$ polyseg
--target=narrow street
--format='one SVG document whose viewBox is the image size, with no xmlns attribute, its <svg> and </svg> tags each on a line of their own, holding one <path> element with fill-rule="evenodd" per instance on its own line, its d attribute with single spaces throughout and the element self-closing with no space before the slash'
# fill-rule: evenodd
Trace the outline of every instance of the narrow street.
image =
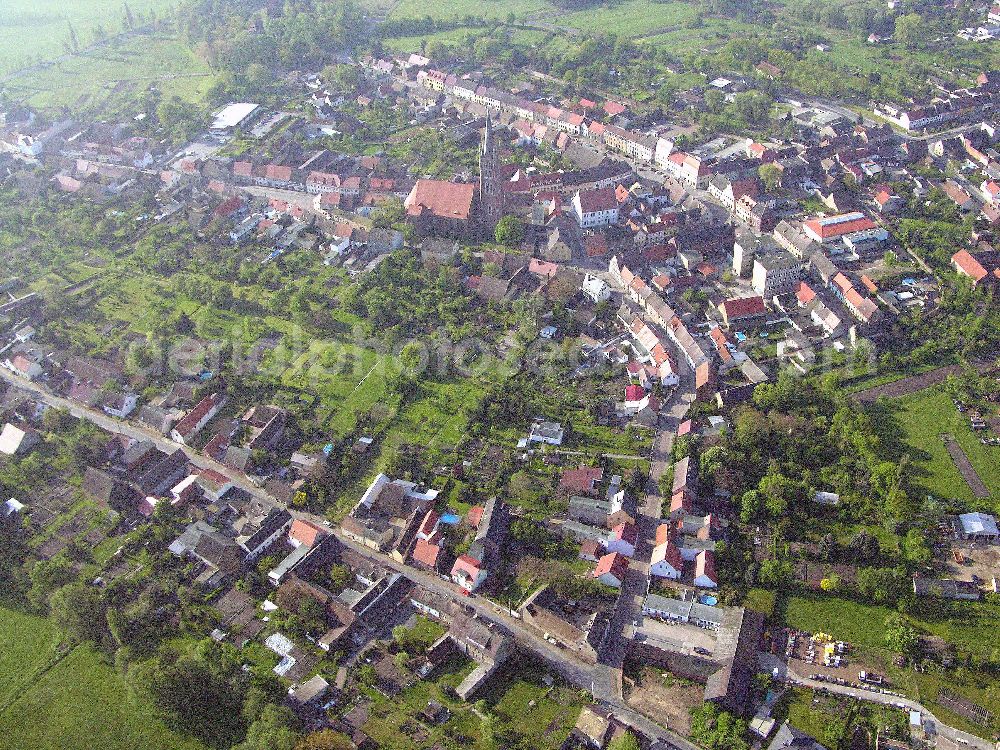
<svg viewBox="0 0 1000 750">
<path fill-rule="evenodd" d="M 388 556 L 377 553 L 343 536 L 337 528 L 329 529 L 344 546 L 383 566 L 401 573 L 415 584 L 471 608 L 485 620 L 495 623 L 509 631 L 518 646 L 540 658 L 569 683 L 591 692 L 597 701 L 613 707 L 621 720 L 647 735 L 658 739 L 679 750 L 698 750 L 697 746 L 625 705 L 621 695 L 621 658 L 624 654 L 624 645 L 621 641 L 622 628 L 614 632 L 614 653 L 619 656 L 616 666 L 600 664 L 595 666 L 583 661 L 532 632 L 519 620 L 511 616 L 499 605 L 483 597 L 463 596 L 451 581 L 397 562 Z M 100 411 L 52 394 L 40 385 L 22 379 L 0 368 L 0 378 L 25 391 L 52 407 L 66 410 L 75 417 L 88 420 L 105 430 L 126 435 L 138 440 L 149 440 L 165 451 L 173 451 L 182 446 L 151 430 L 114 418 Z M 191 463 L 198 467 L 215 470 L 227 477 L 237 486 L 276 505 L 280 505 L 276 499 L 248 481 L 246 477 L 192 450 L 185 448 Z M 288 509 L 293 516 L 322 524 L 327 521 L 324 517 Z M 620 607 L 618 619 L 625 625 L 630 608 Z"/>
<path fill-rule="evenodd" d="M 940 722 L 934 714 L 921 704 L 908 698 L 882 694 L 872 691 L 813 680 L 800 673 L 784 660 L 770 653 L 760 652 L 759 657 L 760 666 L 768 672 L 778 671 L 778 677 L 786 682 L 813 689 L 824 690 L 832 693 L 870 702 L 896 707 L 903 710 L 920 712 L 929 734 L 937 735 L 957 744 L 978 750 L 996 750 L 994 743 Z"/>
</svg>

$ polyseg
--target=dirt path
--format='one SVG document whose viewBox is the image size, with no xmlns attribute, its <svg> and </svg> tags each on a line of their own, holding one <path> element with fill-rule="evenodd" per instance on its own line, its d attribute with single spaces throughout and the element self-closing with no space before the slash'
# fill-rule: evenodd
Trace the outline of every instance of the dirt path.
<svg viewBox="0 0 1000 750">
<path fill-rule="evenodd" d="M 897 398 L 915 393 L 944 382 L 949 375 L 960 375 L 963 369 L 962 365 L 950 365 L 860 391 L 854 394 L 857 399 L 863 403 L 871 403 L 881 397 L 892 398 Z M 993 362 L 981 362 L 974 365 L 976 370 L 982 374 L 993 368 Z"/>
<path fill-rule="evenodd" d="M 943 438 L 949 454 L 963 478 L 977 498 L 984 499 L 991 497 L 991 492 L 979 475 L 961 445 L 950 435 Z"/>
</svg>

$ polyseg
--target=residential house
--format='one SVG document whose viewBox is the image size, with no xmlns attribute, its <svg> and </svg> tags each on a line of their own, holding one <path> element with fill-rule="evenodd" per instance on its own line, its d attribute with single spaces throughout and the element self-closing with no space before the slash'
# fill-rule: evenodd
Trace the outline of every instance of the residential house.
<svg viewBox="0 0 1000 750">
<path fill-rule="evenodd" d="M 801 264 L 797 259 L 786 254 L 775 254 L 768 256 L 758 257 L 754 260 L 752 276 L 752 287 L 757 294 L 767 298 L 790 291 L 795 288 L 801 274 Z"/>
<path fill-rule="evenodd" d="M 600 188 L 577 191 L 571 202 L 573 214 L 581 228 L 585 229 L 616 224 L 619 218 L 619 204 L 614 190 L 610 188 Z"/>
<path fill-rule="evenodd" d="M 697 555 L 695 559 L 695 568 L 693 582 L 694 585 L 701 588 L 716 588 L 718 585 L 718 577 L 715 570 L 715 565 L 714 552 L 710 550 L 702 550 Z"/>
<path fill-rule="evenodd" d="M 37 430 L 26 426 L 20 427 L 7 422 L 0 433 L 0 454 L 11 456 L 17 456 L 24 455 L 41 442 L 41 435 Z"/>
<path fill-rule="evenodd" d="M 608 553 L 617 553 L 625 557 L 630 558 L 635 554 L 635 549 L 638 542 L 638 529 L 634 523 L 624 522 L 613 528 L 606 544 L 606 549 Z"/>
<path fill-rule="evenodd" d="M 719 304 L 719 308 L 724 324 L 729 326 L 734 322 L 760 317 L 767 314 L 763 298 L 758 296 L 728 299 Z"/>
<path fill-rule="evenodd" d="M 627 576 L 629 565 L 628 558 L 620 553 L 611 552 L 601 557 L 591 576 L 604 584 L 619 589 Z"/>
<path fill-rule="evenodd" d="M 171 439 L 183 445 L 188 445 L 200 432 L 218 413 L 227 403 L 227 396 L 221 392 L 216 392 L 204 398 L 183 418 L 171 429 Z"/>
</svg>

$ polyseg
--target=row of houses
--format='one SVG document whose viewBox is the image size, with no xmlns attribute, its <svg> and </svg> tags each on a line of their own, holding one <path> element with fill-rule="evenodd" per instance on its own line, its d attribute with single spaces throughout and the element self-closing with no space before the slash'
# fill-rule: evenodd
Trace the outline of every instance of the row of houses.
<svg viewBox="0 0 1000 750">
<path fill-rule="evenodd" d="M 691 334 L 683 321 L 658 293 L 649 287 L 647 283 L 619 260 L 618 256 L 613 256 L 609 264 L 609 272 L 626 291 L 626 296 L 642 310 L 650 321 L 664 331 L 666 335 L 680 351 L 685 361 L 694 374 L 696 389 L 700 392 L 710 387 L 715 379 L 712 358 L 699 341 Z M 634 316 L 629 314 L 622 324 L 631 325 L 634 321 Z"/>
</svg>

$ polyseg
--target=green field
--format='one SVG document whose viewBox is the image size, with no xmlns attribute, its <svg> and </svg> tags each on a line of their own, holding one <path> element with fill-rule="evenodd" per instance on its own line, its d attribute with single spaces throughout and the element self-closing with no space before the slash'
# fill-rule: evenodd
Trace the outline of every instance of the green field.
<svg viewBox="0 0 1000 750">
<path fill-rule="evenodd" d="M 944 498 L 955 498 L 969 502 L 975 501 L 973 494 L 961 476 L 939 435 L 947 432 L 954 436 L 993 495 L 994 500 L 1000 497 L 1000 447 L 985 446 L 971 429 L 966 414 L 960 414 L 947 394 L 939 389 L 931 389 L 889 403 L 895 408 L 894 415 L 903 434 L 904 441 L 911 450 L 918 472 L 917 483 L 927 491 Z"/>
<path fill-rule="evenodd" d="M 101 25 L 108 34 L 118 33 L 122 28 L 123 0 L 74 0 L 67 2 L 60 0 L 5 0 L 0 5 L 0 72 L 10 71 L 41 60 L 50 60 L 64 54 L 63 44 L 69 37 L 69 24 L 73 23 L 81 49 L 92 42 L 94 26 Z M 129 7 L 140 24 L 151 10 L 160 16 L 176 5 L 176 0 L 130 0 Z"/>
<path fill-rule="evenodd" d="M 53 624 L 47 619 L 0 607 L 0 712 L 26 688 L 38 672 L 46 667 L 54 657 L 59 637 Z"/>
<path fill-rule="evenodd" d="M 176 96 L 189 101 L 199 101 L 214 81 L 207 65 L 199 59 L 179 40 L 166 36 L 151 36 L 143 35 L 112 42 L 106 46 L 50 64 L 41 69 L 16 75 L 4 86 L 9 94 L 39 108 L 88 107 L 96 105 L 115 95 L 143 91 L 153 83 L 165 98 Z"/>
<path fill-rule="evenodd" d="M 78 647 L 60 660 L 57 652 L 58 634 L 50 620 L 0 607 L 0 747 L 40 750 L 130 750 L 141 747 L 147 750 L 205 750 L 200 743 L 177 735 L 151 717 L 149 707 L 138 704 L 129 693 L 123 679 L 102 655 L 88 647 Z"/>
<path fill-rule="evenodd" d="M 818 595 L 805 595 L 788 598 L 785 622 L 790 626 L 808 632 L 823 632 L 861 647 L 881 650 L 884 646 L 884 621 L 894 612 L 890 608 L 860 602 L 844 598 Z M 917 630 L 941 637 L 961 650 L 988 658 L 994 649 L 995 635 L 1000 627 L 1000 607 L 984 602 L 959 602 L 925 598 L 911 615 Z"/>
<path fill-rule="evenodd" d="M 698 15 L 698 5 L 686 2 L 655 2 L 651 0 L 623 0 L 613 4 L 582 10 L 559 17 L 551 22 L 564 26 L 573 27 L 587 33 L 607 33 L 625 36 L 650 36 L 674 31 L 692 21 Z"/>
<path fill-rule="evenodd" d="M 443 0 L 429 4 L 421 0 L 401 0 L 393 7 L 389 18 L 421 18 L 428 16 L 437 19 L 454 19 L 469 16 L 495 18 L 505 18 L 512 13 L 518 18 L 548 10 L 550 6 L 543 0 L 504 0 L 504 2 L 484 3 L 477 0 Z"/>
</svg>

